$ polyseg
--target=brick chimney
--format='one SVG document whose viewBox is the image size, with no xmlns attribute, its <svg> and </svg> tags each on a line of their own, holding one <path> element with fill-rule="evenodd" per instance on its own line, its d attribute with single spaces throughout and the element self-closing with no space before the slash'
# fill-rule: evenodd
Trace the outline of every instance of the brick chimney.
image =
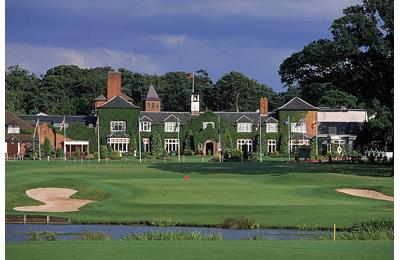
<svg viewBox="0 0 400 260">
<path fill-rule="evenodd" d="M 261 116 L 265 116 L 268 115 L 268 99 L 266 98 L 261 98 L 260 101 L 260 107 L 259 112 Z"/>
<path fill-rule="evenodd" d="M 107 96 L 107 100 L 109 100 L 116 96 L 120 96 L 121 94 L 121 74 L 122 73 L 118 72 L 109 71 L 108 73 Z"/>
</svg>

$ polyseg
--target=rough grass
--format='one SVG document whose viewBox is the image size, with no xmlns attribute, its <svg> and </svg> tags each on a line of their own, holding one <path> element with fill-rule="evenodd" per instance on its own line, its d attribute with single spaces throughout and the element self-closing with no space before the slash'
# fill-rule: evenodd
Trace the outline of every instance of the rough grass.
<svg viewBox="0 0 400 260">
<path fill-rule="evenodd" d="M 356 188 L 372 188 L 389 194 L 393 194 L 393 177 L 377 177 L 368 175 L 389 176 L 394 168 L 382 165 L 320 164 L 291 164 L 279 162 L 212 163 L 190 162 L 188 157 L 185 163 L 149 161 L 145 164 L 121 161 L 97 164 L 97 163 L 48 162 L 30 161 L 6 162 L 6 214 L 24 214 L 13 210 L 14 206 L 37 205 L 41 203 L 26 196 L 24 192 L 28 189 L 43 187 L 61 187 L 77 189 L 79 191 L 72 197 L 99 201 L 84 206 L 77 212 L 50 214 L 63 217 L 71 217 L 74 222 L 94 223 L 149 222 L 155 219 L 169 217 L 179 224 L 198 225 L 219 225 L 227 218 L 236 218 L 243 215 L 256 220 L 263 227 L 296 227 L 300 225 L 316 225 L 320 227 L 331 228 L 334 223 L 339 227 L 347 227 L 359 220 L 374 217 L 386 217 L 393 218 L 393 203 L 346 195 L 334 191 L 335 188 L 349 187 Z M 183 181 L 184 175 L 190 175 L 190 181 Z M 36 213 L 43 215 L 47 213 Z"/>
<path fill-rule="evenodd" d="M 393 252 L 394 246 L 393 241 L 303 241 L 296 241 L 60 241 L 48 242 L 44 241 L 32 242 L 10 242 L 5 244 L 5 257 L 9 260 L 41 259 L 39 260 L 68 259 L 100 260 L 105 259 L 144 259 L 148 260 L 157 259 L 169 260 L 190 259 L 268 259 L 281 260 L 285 259 L 308 260 L 318 259 L 331 260 L 343 259 L 350 260 L 380 260 L 393 259 Z"/>
<path fill-rule="evenodd" d="M 196 240 L 203 241 L 222 240 L 223 238 L 222 234 L 218 233 L 204 234 L 202 234 L 198 232 L 172 232 L 174 231 L 166 232 L 160 232 L 152 231 L 154 232 L 138 233 L 132 234 L 122 239 L 123 240 L 128 240 L 126 241 L 133 240 Z"/>
</svg>

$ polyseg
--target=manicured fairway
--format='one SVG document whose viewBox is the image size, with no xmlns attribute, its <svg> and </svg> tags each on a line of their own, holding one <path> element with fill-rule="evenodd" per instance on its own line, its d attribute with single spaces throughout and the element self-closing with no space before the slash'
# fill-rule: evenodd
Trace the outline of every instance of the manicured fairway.
<svg viewBox="0 0 400 260">
<path fill-rule="evenodd" d="M 308 259 L 321 259 L 328 260 L 333 259 L 357 259 L 368 260 L 393 259 L 393 241 L 302 241 L 297 241 L 128 241 L 64 241 L 42 242 L 24 242 L 6 243 L 6 260 L 16 259 L 20 260 L 29 259 L 93 259 L 97 260 L 104 259 L 224 259 L 272 259 L 276 260 L 287 259 L 295 260 Z"/>
<path fill-rule="evenodd" d="M 371 217 L 393 217 L 393 202 L 382 201 L 356 197 L 335 192 L 334 188 L 345 187 L 374 189 L 393 195 L 393 177 L 379 177 L 362 175 L 390 175 L 392 168 L 387 166 L 322 164 L 289 164 L 281 162 L 215 163 L 188 162 L 179 164 L 172 162 L 165 163 L 148 161 L 146 165 L 135 162 L 87 163 L 22 161 L 24 162 L 6 162 L 6 214 L 22 214 L 13 210 L 14 206 L 39 205 L 40 203 L 25 196 L 25 190 L 42 187 L 62 187 L 76 189 L 80 191 L 72 197 L 100 201 L 82 207 L 80 212 L 50 214 L 70 217 L 75 221 L 98 222 L 118 222 L 151 220 L 158 217 L 169 217 L 183 224 L 219 224 L 226 218 L 244 215 L 253 218 L 263 226 L 272 227 L 280 226 L 293 227 L 303 224 L 331 227 L 335 223 L 340 227 L 345 227 L 354 222 Z M 190 181 L 183 181 L 184 175 L 190 175 Z"/>
</svg>

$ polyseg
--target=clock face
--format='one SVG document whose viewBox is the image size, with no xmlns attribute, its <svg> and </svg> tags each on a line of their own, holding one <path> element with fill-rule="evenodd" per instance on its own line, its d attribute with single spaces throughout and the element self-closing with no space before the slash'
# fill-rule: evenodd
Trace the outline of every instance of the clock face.
<svg viewBox="0 0 400 260">
<path fill-rule="evenodd" d="M 192 102 L 191 105 L 191 110 L 194 111 L 199 111 L 199 102 Z"/>
</svg>

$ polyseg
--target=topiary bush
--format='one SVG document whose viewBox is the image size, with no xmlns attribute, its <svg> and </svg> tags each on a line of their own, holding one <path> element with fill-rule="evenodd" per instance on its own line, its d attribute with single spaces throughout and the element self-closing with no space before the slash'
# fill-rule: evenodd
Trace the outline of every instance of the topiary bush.
<svg viewBox="0 0 400 260">
<path fill-rule="evenodd" d="M 120 160 L 121 158 L 121 153 L 118 151 L 116 150 L 112 152 L 112 159 L 115 160 Z"/>
</svg>

